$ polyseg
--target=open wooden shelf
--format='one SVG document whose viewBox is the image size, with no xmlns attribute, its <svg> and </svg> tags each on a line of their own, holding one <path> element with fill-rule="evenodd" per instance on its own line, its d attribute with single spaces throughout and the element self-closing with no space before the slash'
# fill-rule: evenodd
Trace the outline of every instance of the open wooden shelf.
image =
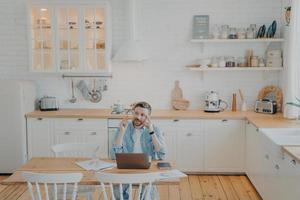
<svg viewBox="0 0 300 200">
<path fill-rule="evenodd" d="M 279 71 L 283 70 L 283 67 L 227 67 L 209 68 L 200 68 L 202 67 L 196 68 L 197 67 L 193 68 L 191 67 L 187 69 L 191 71 Z"/>
</svg>

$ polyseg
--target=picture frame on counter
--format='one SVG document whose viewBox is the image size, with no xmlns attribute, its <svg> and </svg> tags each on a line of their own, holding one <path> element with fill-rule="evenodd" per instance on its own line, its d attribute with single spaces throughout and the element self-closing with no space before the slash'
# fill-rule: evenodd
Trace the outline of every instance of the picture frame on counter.
<svg viewBox="0 0 300 200">
<path fill-rule="evenodd" d="M 209 37 L 209 15 L 194 15 L 193 18 L 193 29 L 192 38 L 195 39 L 208 39 Z"/>
</svg>

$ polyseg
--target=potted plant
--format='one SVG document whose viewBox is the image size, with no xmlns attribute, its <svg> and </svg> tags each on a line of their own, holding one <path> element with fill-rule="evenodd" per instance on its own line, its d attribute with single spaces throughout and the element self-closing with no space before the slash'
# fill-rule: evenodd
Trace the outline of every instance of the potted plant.
<svg viewBox="0 0 300 200">
<path fill-rule="evenodd" d="M 285 7 L 285 16 L 286 26 L 289 26 L 290 22 L 291 7 L 292 6 L 287 6 L 289 7 Z"/>
<path fill-rule="evenodd" d="M 300 108 L 300 99 L 296 97 L 295 98 L 297 102 L 296 103 L 294 102 L 288 102 L 285 104 L 293 106 Z M 297 120 L 300 120 L 300 117 L 299 114 Z"/>
</svg>

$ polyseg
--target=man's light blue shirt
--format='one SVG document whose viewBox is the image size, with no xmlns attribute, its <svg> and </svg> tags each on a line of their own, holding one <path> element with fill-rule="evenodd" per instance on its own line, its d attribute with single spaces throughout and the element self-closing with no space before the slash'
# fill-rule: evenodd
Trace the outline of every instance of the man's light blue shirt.
<svg viewBox="0 0 300 200">
<path fill-rule="evenodd" d="M 155 148 L 152 142 L 152 137 L 149 133 L 149 131 L 147 128 L 143 127 L 141 131 L 141 135 L 140 140 L 141 146 L 143 153 L 148 153 L 146 154 L 150 155 L 153 160 L 161 160 L 165 158 L 166 151 L 165 150 L 165 142 L 164 137 L 159 128 L 154 125 L 153 124 L 154 133 L 156 136 L 160 145 L 160 150 L 155 152 Z M 137 137 L 135 131 L 134 125 L 133 124 L 131 120 L 128 124 L 127 128 L 124 135 L 122 145 L 119 145 L 113 144 L 112 151 L 112 158 L 115 159 L 115 153 L 133 153 L 134 151 L 134 145 Z M 118 129 L 115 139 L 117 138 L 120 133 L 120 129 Z"/>
</svg>

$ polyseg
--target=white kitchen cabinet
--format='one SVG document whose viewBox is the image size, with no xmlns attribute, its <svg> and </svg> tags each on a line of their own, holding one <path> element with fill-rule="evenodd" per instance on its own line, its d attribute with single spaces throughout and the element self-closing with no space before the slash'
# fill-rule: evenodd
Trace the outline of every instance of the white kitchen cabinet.
<svg viewBox="0 0 300 200">
<path fill-rule="evenodd" d="M 41 72 L 71 72 L 92 73 L 96 72 L 111 73 L 110 65 L 111 55 L 111 26 L 110 7 L 108 2 L 87 5 L 71 4 L 57 5 L 53 4 L 49 5 L 45 4 L 33 5 L 30 6 L 31 11 L 30 20 L 31 27 L 30 42 L 30 52 L 31 70 Z"/>
<path fill-rule="evenodd" d="M 107 119 L 88 119 L 80 118 L 60 119 L 54 119 L 54 144 L 69 143 L 94 143 L 99 145 L 100 149 L 97 155 L 103 158 L 108 158 L 108 140 Z"/>
<path fill-rule="evenodd" d="M 245 131 L 245 126 L 243 120 L 230 120 L 225 119 L 221 120 L 204 120 L 205 132 L 205 162 L 205 172 L 244 172 L 244 165 Z"/>
<path fill-rule="evenodd" d="M 177 137 L 177 168 L 186 172 L 204 172 L 204 139 L 203 124 L 202 120 L 179 120 L 177 130 L 178 130 Z"/>
<path fill-rule="evenodd" d="M 186 172 L 196 172 L 203 171 L 204 153 L 204 137 L 202 121 L 200 120 L 180 120 L 175 119 L 171 120 L 153 120 L 153 123 L 159 127 L 164 134 L 167 148 L 167 152 L 166 159 L 175 162 L 177 168 Z"/>
<path fill-rule="evenodd" d="M 245 170 L 247 175 L 252 183 L 260 194 L 262 194 L 263 190 L 263 160 L 265 155 L 263 154 L 262 141 L 262 136 L 258 129 L 252 124 L 248 122 L 246 124 L 246 155 Z"/>
<path fill-rule="evenodd" d="M 295 200 L 299 200 L 300 196 L 300 192 L 299 188 L 300 182 L 300 163 L 298 162 L 293 158 L 289 155 L 285 154 L 284 156 L 285 158 L 282 163 L 281 166 L 282 169 L 282 173 L 280 177 L 280 183 L 282 188 L 281 191 L 284 191 L 285 198 L 283 199 Z"/>
<path fill-rule="evenodd" d="M 164 136 L 166 145 L 166 156 L 165 160 L 170 161 L 174 163 L 176 163 L 177 141 L 177 134 L 176 125 L 178 120 L 153 120 L 153 122 L 160 130 Z"/>
<path fill-rule="evenodd" d="M 52 133 L 53 123 L 52 119 L 46 118 L 28 118 L 27 121 L 27 137 L 28 145 L 27 143 L 28 149 L 28 159 L 30 159 L 33 157 L 46 157 L 53 156 L 52 152 L 51 151 L 51 147 L 53 144 L 53 135 Z"/>
<path fill-rule="evenodd" d="M 108 141 L 107 120 L 105 119 L 63 118 L 52 119 L 48 118 L 29 118 L 27 121 L 28 130 L 27 128 L 28 142 L 28 153 L 29 158 L 36 156 L 54 156 L 51 150 L 52 145 L 64 143 L 95 143 L 100 145 L 100 149 L 97 155 L 103 158 L 108 158 Z"/>
</svg>

